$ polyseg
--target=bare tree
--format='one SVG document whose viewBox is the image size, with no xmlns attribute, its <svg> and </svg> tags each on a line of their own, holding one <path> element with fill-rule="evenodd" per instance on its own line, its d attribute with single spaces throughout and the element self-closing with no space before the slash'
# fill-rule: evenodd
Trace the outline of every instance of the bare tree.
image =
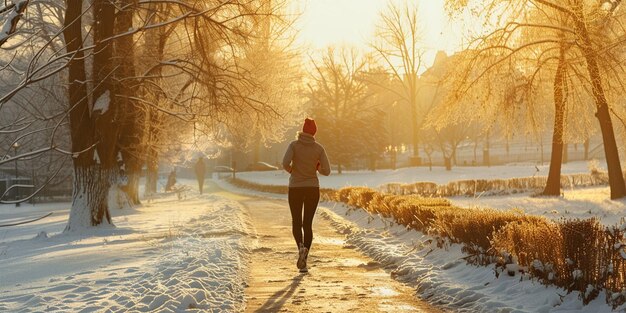
<svg viewBox="0 0 626 313">
<path fill-rule="evenodd" d="M 320 62 L 313 62 L 315 71 L 312 75 L 315 84 L 309 85 L 309 96 L 312 106 L 312 112 L 317 122 L 324 131 L 317 135 L 324 143 L 332 162 L 338 165 L 338 173 L 342 173 L 343 167 L 358 157 L 367 157 L 370 151 L 382 151 L 384 145 L 383 141 L 386 136 L 384 120 L 379 118 L 382 112 L 375 101 L 370 101 L 371 93 L 369 93 L 365 70 L 367 65 L 366 59 L 360 56 L 356 50 L 346 48 L 338 50 L 329 48 Z"/>
<path fill-rule="evenodd" d="M 419 161 L 419 141 L 421 125 L 425 117 L 419 115 L 423 108 L 418 101 L 418 74 L 422 70 L 424 50 L 420 47 L 421 33 L 418 22 L 418 10 L 414 1 L 411 6 L 407 1 L 402 8 L 390 0 L 387 10 L 380 15 L 381 22 L 377 29 L 377 37 L 380 41 L 372 46 L 384 63 L 390 70 L 395 79 L 402 82 L 402 90 L 400 94 L 404 100 L 408 102 L 410 109 L 412 136 L 413 153 L 414 163 Z"/>
</svg>

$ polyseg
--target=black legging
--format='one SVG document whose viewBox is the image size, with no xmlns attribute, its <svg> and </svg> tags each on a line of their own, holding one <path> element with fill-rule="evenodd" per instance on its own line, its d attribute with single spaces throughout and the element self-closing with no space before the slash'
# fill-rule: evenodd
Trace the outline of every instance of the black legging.
<svg viewBox="0 0 626 313">
<path fill-rule="evenodd" d="M 204 175 L 198 177 L 198 182 L 199 190 L 200 194 L 203 194 Z"/>
<path fill-rule="evenodd" d="M 304 244 L 304 246 L 310 249 L 313 237 L 312 226 L 313 220 L 320 196 L 318 187 L 294 187 L 289 189 L 288 198 L 292 219 L 292 232 L 297 245 Z M 303 212 L 303 205 L 304 207 L 304 215 Z"/>
</svg>

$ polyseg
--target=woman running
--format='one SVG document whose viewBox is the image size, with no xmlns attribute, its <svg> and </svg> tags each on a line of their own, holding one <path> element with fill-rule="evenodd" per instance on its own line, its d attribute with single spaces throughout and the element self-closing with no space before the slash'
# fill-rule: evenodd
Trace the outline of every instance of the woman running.
<svg viewBox="0 0 626 313">
<path fill-rule="evenodd" d="M 292 219 L 292 230 L 299 252 L 297 267 L 301 272 L 308 272 L 306 262 L 313 238 L 312 223 L 319 199 L 319 183 L 317 172 L 328 177 L 330 173 L 330 165 L 323 146 L 317 143 L 314 136 L 317 130 L 315 120 L 306 118 L 301 132 L 298 132 L 297 140 L 291 142 L 288 147 L 283 159 L 283 168 L 290 173 L 288 198 Z"/>
</svg>

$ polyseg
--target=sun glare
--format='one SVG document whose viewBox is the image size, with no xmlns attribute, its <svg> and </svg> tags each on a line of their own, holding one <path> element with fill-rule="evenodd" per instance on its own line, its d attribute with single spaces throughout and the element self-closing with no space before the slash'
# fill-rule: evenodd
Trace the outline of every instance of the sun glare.
<svg viewBox="0 0 626 313">
<path fill-rule="evenodd" d="M 329 46 L 339 46 L 344 45 L 353 46 L 365 50 L 372 41 L 381 11 L 386 9 L 389 1 L 379 0 L 299 0 L 298 5 L 299 12 L 303 12 L 297 24 L 300 32 L 298 37 L 300 43 L 315 50 L 322 50 Z M 437 51 L 441 50 L 451 53 L 462 48 L 463 28 L 458 22 L 454 23 L 450 21 L 444 10 L 443 4 L 444 0 L 423 0 L 418 2 L 419 8 L 420 25 L 422 29 L 423 48 L 426 52 L 427 65 L 431 63 Z M 406 0 L 394 0 L 397 4 L 401 4 Z"/>
</svg>

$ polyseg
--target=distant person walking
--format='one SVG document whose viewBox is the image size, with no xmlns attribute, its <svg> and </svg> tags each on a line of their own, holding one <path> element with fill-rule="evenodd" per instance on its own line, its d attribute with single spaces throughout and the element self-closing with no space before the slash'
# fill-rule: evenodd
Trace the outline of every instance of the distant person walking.
<svg viewBox="0 0 626 313">
<path fill-rule="evenodd" d="M 195 165 L 195 173 L 198 181 L 198 185 L 200 194 L 203 194 L 203 188 L 205 177 L 205 171 L 206 169 L 205 164 L 202 157 L 200 157 Z"/>
<path fill-rule="evenodd" d="M 174 168 L 170 173 L 168 176 L 167 181 L 165 187 L 165 191 L 172 191 L 174 186 L 176 183 L 177 182 L 176 177 L 176 169 Z"/>
<path fill-rule="evenodd" d="M 316 134 L 317 128 L 315 120 L 306 118 L 301 132 L 298 132 L 297 140 L 291 142 L 288 147 L 283 158 L 283 168 L 290 173 L 288 198 L 292 219 L 292 232 L 299 251 L 297 267 L 302 272 L 308 272 L 306 262 L 313 238 L 312 223 L 319 200 L 319 180 L 317 176 L 317 172 L 325 176 L 330 175 L 330 164 L 323 146 L 316 142 L 314 135 Z"/>
</svg>

